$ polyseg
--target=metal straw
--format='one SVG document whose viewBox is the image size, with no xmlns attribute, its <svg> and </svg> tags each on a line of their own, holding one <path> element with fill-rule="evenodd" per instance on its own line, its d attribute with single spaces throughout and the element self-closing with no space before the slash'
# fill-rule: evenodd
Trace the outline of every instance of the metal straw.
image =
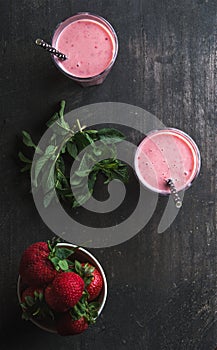
<svg viewBox="0 0 217 350">
<path fill-rule="evenodd" d="M 44 41 L 45 40 L 40 39 L 36 39 L 35 43 L 39 46 L 40 46 L 49 52 L 56 56 L 62 60 L 66 60 L 67 58 L 68 57 L 64 54 L 60 52 L 53 47 L 49 44 Z"/>
<path fill-rule="evenodd" d="M 173 181 L 172 179 L 167 179 L 169 180 L 166 180 L 167 185 L 170 187 L 170 190 L 174 200 L 175 204 L 177 208 L 181 208 L 182 204 L 182 201 L 180 197 L 179 196 Z"/>
</svg>

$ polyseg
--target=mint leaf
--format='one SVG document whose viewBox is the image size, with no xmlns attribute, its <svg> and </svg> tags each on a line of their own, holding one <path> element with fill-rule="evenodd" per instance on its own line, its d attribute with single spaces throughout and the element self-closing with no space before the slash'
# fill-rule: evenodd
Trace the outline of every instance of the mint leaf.
<svg viewBox="0 0 217 350">
<path fill-rule="evenodd" d="M 86 169 L 84 170 L 78 170 L 74 172 L 76 173 L 73 173 L 80 177 L 87 177 L 85 176 L 89 175 L 90 169 Z"/>
<path fill-rule="evenodd" d="M 24 156 L 22 152 L 19 152 L 18 155 L 19 158 L 22 162 L 31 164 L 33 162 L 25 156 Z"/>
<path fill-rule="evenodd" d="M 34 170 L 34 184 L 36 188 L 37 186 L 38 175 L 40 174 L 40 173 L 42 169 L 46 163 L 49 159 L 50 158 L 49 154 L 44 154 L 43 156 L 38 159 L 35 163 Z"/>
<path fill-rule="evenodd" d="M 89 176 L 88 180 L 88 184 L 89 190 L 91 193 L 92 195 L 95 184 L 97 178 L 98 170 L 94 170 L 96 171 L 92 171 Z"/>
<path fill-rule="evenodd" d="M 35 148 L 35 150 L 37 146 L 35 144 L 32 140 L 32 139 L 29 133 L 25 131 L 22 131 L 23 138 L 23 142 L 26 146 Z"/>
<path fill-rule="evenodd" d="M 84 149 L 84 148 L 90 144 L 89 140 L 83 132 L 77 132 L 74 136 L 73 138 L 76 144 L 78 149 L 78 153 Z"/>
<path fill-rule="evenodd" d="M 60 118 L 63 118 L 64 114 L 65 107 L 66 103 L 65 100 L 62 100 L 60 103 L 60 107 L 59 114 Z"/>
<path fill-rule="evenodd" d="M 79 185 L 82 181 L 82 177 L 76 176 L 76 174 L 73 174 L 73 175 L 70 180 L 71 185 L 74 186 L 72 185 L 76 186 Z"/>
<path fill-rule="evenodd" d="M 100 147 L 96 147 L 93 149 L 94 155 L 98 156 L 102 155 L 102 151 Z"/>
<path fill-rule="evenodd" d="M 115 143 L 120 142 L 125 138 L 124 134 L 117 130 L 118 129 L 110 128 L 104 128 L 98 131 L 98 136 L 99 134 L 100 140 L 101 140 L 106 143 Z"/>
<path fill-rule="evenodd" d="M 46 124 L 47 127 L 49 127 L 56 122 L 59 118 L 59 114 L 56 112 L 50 119 Z"/>
<path fill-rule="evenodd" d="M 71 157 L 75 159 L 78 153 L 77 147 L 75 143 L 73 142 L 68 141 L 67 144 L 67 146 L 66 147 L 68 152 Z"/>
<path fill-rule="evenodd" d="M 54 192 L 53 190 L 49 192 L 44 195 L 43 202 L 45 208 L 47 208 L 55 197 L 55 190 Z"/>
<path fill-rule="evenodd" d="M 65 102 L 63 99 L 60 104 L 60 108 L 59 112 L 56 112 L 47 123 L 46 122 L 47 127 L 52 127 L 53 124 L 60 126 L 60 128 L 67 130 L 69 130 L 69 126 L 67 122 L 65 122 L 64 117 Z M 56 128 L 55 131 L 57 131 Z M 57 133 L 59 134 L 58 131 Z M 60 133 L 61 135 L 61 132 Z"/>
<path fill-rule="evenodd" d="M 66 175 L 64 175 L 65 171 L 65 163 L 62 156 L 59 156 L 56 163 L 56 167 L 57 171 L 59 171 L 63 174 L 59 174 L 58 172 L 58 176 L 62 175 L 61 176 L 61 177 Z"/>
<path fill-rule="evenodd" d="M 44 193 L 46 193 L 55 188 L 54 174 L 55 164 L 54 162 L 51 163 L 46 165 L 48 166 L 43 170 L 42 177 L 42 185 Z"/>
<path fill-rule="evenodd" d="M 19 171 L 24 172 L 31 169 L 31 165 L 29 164 L 27 164 Z"/>
<path fill-rule="evenodd" d="M 84 188 L 84 194 L 79 194 L 81 195 L 76 196 L 76 199 L 74 199 L 72 206 L 74 208 L 78 207 L 82 205 L 87 202 L 87 201 L 91 196 L 91 195 L 90 191 L 86 188 L 86 192 Z"/>
<path fill-rule="evenodd" d="M 95 136 L 99 133 L 97 132 L 99 131 L 95 130 L 89 129 L 91 130 L 85 130 L 85 133 L 91 135 L 91 137 Z"/>
</svg>

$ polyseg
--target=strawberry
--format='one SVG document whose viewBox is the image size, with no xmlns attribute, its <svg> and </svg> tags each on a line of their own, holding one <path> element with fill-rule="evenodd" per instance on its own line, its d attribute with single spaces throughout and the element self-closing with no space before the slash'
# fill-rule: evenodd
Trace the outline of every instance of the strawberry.
<svg viewBox="0 0 217 350">
<path fill-rule="evenodd" d="M 32 287 L 27 287 L 23 292 L 21 296 L 21 301 L 20 305 L 21 305 L 23 311 L 22 318 L 28 320 L 33 314 L 38 315 L 39 315 L 40 309 L 39 305 L 43 298 L 43 289 L 36 288 Z"/>
<path fill-rule="evenodd" d="M 59 334 L 64 335 L 72 335 L 80 333 L 87 329 L 89 324 L 94 324 L 98 315 L 98 312 L 100 305 L 98 302 L 93 302 L 89 303 L 87 299 L 88 297 L 87 292 L 83 292 L 81 299 L 77 303 L 76 305 L 67 312 L 60 315 L 60 316 L 57 320 L 57 330 Z"/>
<path fill-rule="evenodd" d="M 60 335 L 65 336 L 69 335 L 73 335 L 81 333 L 87 329 L 88 328 L 88 324 L 85 318 L 83 317 L 80 318 L 74 321 L 70 313 L 71 312 L 68 312 L 61 315 L 57 322 L 57 331 Z"/>
<path fill-rule="evenodd" d="M 21 259 L 19 270 L 21 276 L 23 281 L 29 285 L 35 287 L 40 287 L 45 285 L 49 283 L 53 280 L 57 273 L 53 265 L 49 259 L 50 250 L 46 242 L 37 242 L 28 247 L 24 252 Z"/>
<path fill-rule="evenodd" d="M 53 241 L 43 242 L 38 242 L 33 244 L 26 249 L 23 254 L 21 259 L 19 271 L 23 281 L 29 285 L 35 287 L 41 287 L 47 285 L 52 282 L 52 281 L 59 271 L 65 271 L 69 270 L 69 256 L 75 252 L 73 250 L 62 247 L 57 246 L 58 240 L 53 238 Z"/>
<path fill-rule="evenodd" d="M 53 319 L 54 317 L 53 313 L 48 307 L 45 303 L 44 298 L 44 292 L 42 288 L 28 287 L 23 292 L 21 296 L 21 302 L 20 304 L 23 310 L 22 318 L 26 320 L 30 319 L 31 318 L 36 318 L 41 319 L 47 317 Z"/>
<path fill-rule="evenodd" d="M 73 272 L 62 272 L 57 275 L 54 279 L 52 283 L 45 289 L 45 299 L 48 305 L 55 311 L 60 312 L 64 312 L 75 305 L 80 299 L 84 290 L 84 282 L 82 278 L 77 274 Z"/>
<path fill-rule="evenodd" d="M 43 289 L 39 288 L 29 287 L 23 291 L 21 298 L 21 306 L 24 308 L 28 306 L 28 301 L 32 299 L 32 301 L 35 301 L 40 298 L 38 297 L 43 298 Z"/>
<path fill-rule="evenodd" d="M 86 285 L 86 289 L 89 295 L 88 300 L 91 301 L 97 298 L 99 295 L 102 289 L 103 285 L 103 280 L 101 275 L 99 271 L 94 267 L 88 263 L 82 263 L 81 265 L 83 269 L 84 281 L 85 279 Z"/>
</svg>

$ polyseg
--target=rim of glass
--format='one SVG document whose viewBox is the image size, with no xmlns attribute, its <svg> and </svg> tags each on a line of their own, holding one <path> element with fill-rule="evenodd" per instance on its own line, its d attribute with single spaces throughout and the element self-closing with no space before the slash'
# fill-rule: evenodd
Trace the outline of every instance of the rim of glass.
<svg viewBox="0 0 217 350">
<path fill-rule="evenodd" d="M 187 190 L 198 176 L 200 171 L 201 165 L 201 157 L 199 149 L 197 145 L 193 139 L 188 134 L 181 130 L 176 128 L 168 127 L 169 128 L 160 129 L 156 129 L 152 130 L 146 134 L 146 135 L 141 141 L 137 147 L 134 157 L 134 168 L 137 176 L 141 183 L 148 189 L 153 192 L 158 193 L 164 195 L 170 195 L 170 192 L 162 190 L 157 189 L 156 187 L 152 187 L 149 183 L 145 181 L 138 169 L 138 154 L 140 150 L 140 147 L 143 142 L 145 142 L 146 138 L 152 135 L 156 134 L 160 132 L 172 131 L 175 133 L 173 134 L 178 134 L 184 137 L 189 143 L 195 153 L 195 168 L 193 173 L 194 175 L 190 181 L 189 183 L 188 183 L 180 189 L 179 188 L 179 192 L 185 190 Z"/>
<path fill-rule="evenodd" d="M 56 47 L 56 42 L 58 37 L 58 35 L 54 43 L 55 34 L 59 28 L 60 30 L 60 26 L 63 26 L 63 29 L 69 24 L 75 21 L 76 17 L 83 16 L 85 17 L 79 19 L 83 19 L 91 17 L 97 19 L 103 24 L 105 25 L 112 35 L 114 39 L 114 51 L 112 59 L 108 66 L 100 73 L 96 75 L 89 77 L 80 77 L 69 73 L 62 68 L 59 63 L 58 58 L 53 55 L 51 55 L 52 59 L 59 70 L 67 76 L 72 79 L 82 82 L 87 82 L 92 81 L 99 78 L 109 71 L 113 65 L 117 57 L 119 47 L 117 34 L 116 33 L 113 27 L 106 19 L 99 15 L 89 12 L 78 12 L 59 23 L 56 27 L 52 36 L 51 43 L 52 41 L 52 46 Z M 68 22 L 68 23 L 64 28 L 64 23 L 65 23 Z"/>
</svg>

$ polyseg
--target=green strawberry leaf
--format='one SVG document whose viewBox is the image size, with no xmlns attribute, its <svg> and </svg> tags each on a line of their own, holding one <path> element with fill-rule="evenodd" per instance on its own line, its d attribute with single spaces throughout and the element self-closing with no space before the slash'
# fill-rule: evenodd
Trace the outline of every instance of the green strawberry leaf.
<svg viewBox="0 0 217 350">
<path fill-rule="evenodd" d="M 48 308 L 48 314 L 53 321 L 54 319 L 54 314 L 52 310 Z"/>
<path fill-rule="evenodd" d="M 39 301 L 41 302 L 43 299 L 43 293 L 39 293 Z"/>
<path fill-rule="evenodd" d="M 59 258 L 55 256 L 53 257 L 49 257 L 49 259 L 53 264 L 55 268 L 57 268 L 59 263 Z"/>
<path fill-rule="evenodd" d="M 35 299 L 37 299 L 39 296 L 39 294 L 35 289 L 34 294 Z"/>
<path fill-rule="evenodd" d="M 94 273 L 95 267 L 91 266 L 92 265 L 87 264 L 87 267 L 86 265 L 84 271 L 85 275 L 90 276 L 88 275 L 92 275 L 93 271 Z"/>
<path fill-rule="evenodd" d="M 78 274 L 82 277 L 83 274 L 82 267 L 81 263 L 79 261 L 75 260 L 75 269 Z"/>
<path fill-rule="evenodd" d="M 69 267 L 67 261 L 65 260 L 60 260 L 58 263 L 59 267 L 64 271 L 67 271 Z"/>
<path fill-rule="evenodd" d="M 26 309 L 27 307 L 25 303 L 20 303 L 20 306 L 23 308 L 21 309 Z"/>
<path fill-rule="evenodd" d="M 34 312 L 33 313 L 33 314 L 31 315 L 36 316 L 40 313 L 40 308 L 39 308 Z"/>
<path fill-rule="evenodd" d="M 22 315 L 22 319 L 26 321 L 28 321 L 30 317 L 29 316 L 27 312 L 23 312 Z"/>
<path fill-rule="evenodd" d="M 47 241 L 47 242 L 49 250 L 52 251 L 52 244 L 50 240 Z"/>
<path fill-rule="evenodd" d="M 61 239 L 56 237 L 51 238 L 53 239 L 47 241 L 48 247 L 50 251 L 50 257 L 53 257 L 55 254 L 55 252 L 57 248 L 57 244 L 61 242 Z"/>
<path fill-rule="evenodd" d="M 74 312 L 74 310 L 70 310 L 69 312 L 73 321 L 75 321 L 79 318 L 78 317 Z"/>
<path fill-rule="evenodd" d="M 88 277 L 84 278 L 85 285 L 86 287 L 89 286 L 93 279 L 92 275 L 91 277 Z"/>
<path fill-rule="evenodd" d="M 74 250 L 61 247 L 56 247 L 55 254 L 55 256 L 62 260 L 65 259 L 66 259 L 75 252 L 74 251 Z"/>
<path fill-rule="evenodd" d="M 89 304 L 89 309 L 92 310 L 98 310 L 100 306 L 100 303 L 95 301 L 90 303 Z"/>
<path fill-rule="evenodd" d="M 74 306 L 74 310 L 76 314 L 78 317 L 78 318 L 82 318 L 80 317 L 84 316 L 85 312 L 81 311 L 79 307 L 76 305 Z"/>
<path fill-rule="evenodd" d="M 25 301 L 28 307 L 29 306 L 30 307 L 34 305 L 34 299 L 30 296 L 26 296 L 25 299 Z"/>
<path fill-rule="evenodd" d="M 41 319 L 49 317 L 49 318 L 54 319 L 54 316 L 52 310 L 50 310 L 43 297 L 43 293 L 35 290 L 34 293 L 34 298 L 30 296 L 26 296 L 25 299 L 25 303 L 20 303 L 21 306 L 23 310 L 22 319 L 28 320 L 32 318 Z"/>
</svg>

